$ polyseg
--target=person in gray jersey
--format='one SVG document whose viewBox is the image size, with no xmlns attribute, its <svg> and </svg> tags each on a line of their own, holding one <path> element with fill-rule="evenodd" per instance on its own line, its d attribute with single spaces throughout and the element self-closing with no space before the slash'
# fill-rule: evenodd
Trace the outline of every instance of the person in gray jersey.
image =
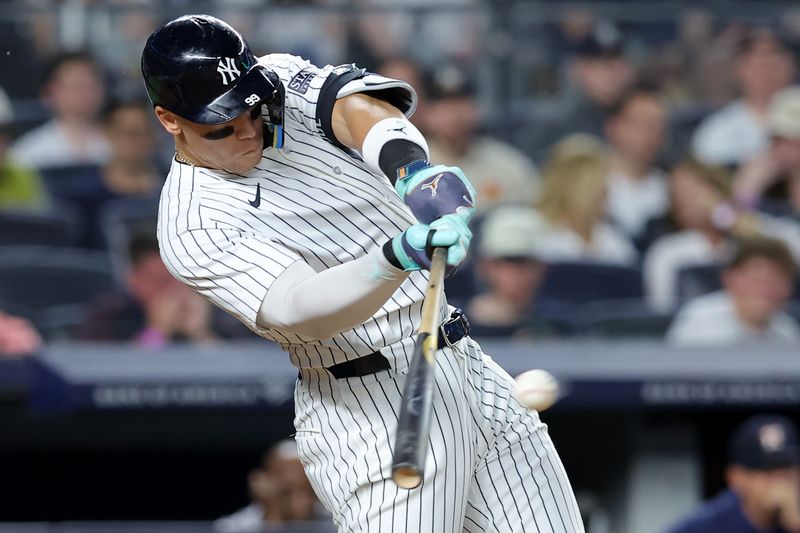
<svg viewBox="0 0 800 533">
<path fill-rule="evenodd" d="M 422 484 L 414 490 L 399 489 L 391 479 L 391 462 L 401 393 L 413 350 L 433 247 L 446 247 L 448 269 L 454 269 L 464 260 L 472 235 L 467 225 L 475 207 L 475 192 L 461 169 L 429 163 L 426 140 L 407 119 L 415 110 L 416 94 L 409 84 L 370 73 L 351 65 L 317 67 L 298 57 L 279 53 L 256 58 L 240 35 L 226 23 L 205 15 L 185 15 L 168 23 L 150 35 L 142 55 L 143 78 L 159 122 L 175 139 L 176 154 L 161 194 L 157 231 L 164 263 L 175 277 L 236 317 L 256 333 L 281 345 L 300 372 L 295 390 L 297 452 L 314 489 L 340 531 L 498 531 L 575 532 L 584 530 L 570 484 L 543 423 L 511 396 L 512 380 L 469 336 L 466 317 L 443 300 L 427 467 Z"/>
</svg>

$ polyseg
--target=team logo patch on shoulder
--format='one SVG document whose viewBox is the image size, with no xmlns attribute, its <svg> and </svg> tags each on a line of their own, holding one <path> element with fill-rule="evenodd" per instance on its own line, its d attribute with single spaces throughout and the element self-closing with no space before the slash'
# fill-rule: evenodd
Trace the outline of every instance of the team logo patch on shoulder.
<svg viewBox="0 0 800 533">
<path fill-rule="evenodd" d="M 299 94 L 306 94 L 312 81 L 316 75 L 316 73 L 310 70 L 301 70 L 288 82 L 288 89 Z"/>
</svg>

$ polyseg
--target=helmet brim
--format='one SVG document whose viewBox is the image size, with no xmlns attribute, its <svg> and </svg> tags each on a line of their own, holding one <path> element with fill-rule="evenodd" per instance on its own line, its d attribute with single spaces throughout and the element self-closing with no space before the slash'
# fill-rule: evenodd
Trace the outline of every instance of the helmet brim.
<svg viewBox="0 0 800 533">
<path fill-rule="evenodd" d="M 182 114 L 183 117 L 195 123 L 207 125 L 218 125 L 234 119 L 258 104 L 276 106 L 282 106 L 283 93 L 280 79 L 272 70 L 261 65 L 255 65 L 228 91 L 222 94 L 209 104 L 200 109 Z"/>
</svg>

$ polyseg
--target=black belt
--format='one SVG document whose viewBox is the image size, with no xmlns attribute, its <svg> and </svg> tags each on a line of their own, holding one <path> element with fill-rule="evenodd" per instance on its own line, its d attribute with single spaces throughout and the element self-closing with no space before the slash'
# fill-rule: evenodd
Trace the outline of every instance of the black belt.
<svg viewBox="0 0 800 533">
<path fill-rule="evenodd" d="M 336 379 L 364 376 L 391 368 L 389 361 L 379 350 L 368 355 L 352 360 L 330 366 L 326 368 Z M 442 324 L 439 329 L 438 342 L 438 347 L 451 346 L 459 341 L 469 334 L 470 326 L 468 319 L 461 309 L 456 309 L 447 321 Z"/>
</svg>

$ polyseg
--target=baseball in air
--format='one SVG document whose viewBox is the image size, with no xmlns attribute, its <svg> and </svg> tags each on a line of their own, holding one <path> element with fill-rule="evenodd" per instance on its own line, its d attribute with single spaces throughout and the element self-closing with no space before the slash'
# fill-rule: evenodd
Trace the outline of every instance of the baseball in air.
<svg viewBox="0 0 800 533">
<path fill-rule="evenodd" d="M 543 411 L 549 408 L 557 401 L 559 392 L 559 386 L 558 382 L 553 375 L 544 370 L 538 369 L 533 369 L 525 372 L 517 376 L 514 391 L 515 396 L 521 404 L 529 409 L 533 409 L 539 411 Z"/>
</svg>

